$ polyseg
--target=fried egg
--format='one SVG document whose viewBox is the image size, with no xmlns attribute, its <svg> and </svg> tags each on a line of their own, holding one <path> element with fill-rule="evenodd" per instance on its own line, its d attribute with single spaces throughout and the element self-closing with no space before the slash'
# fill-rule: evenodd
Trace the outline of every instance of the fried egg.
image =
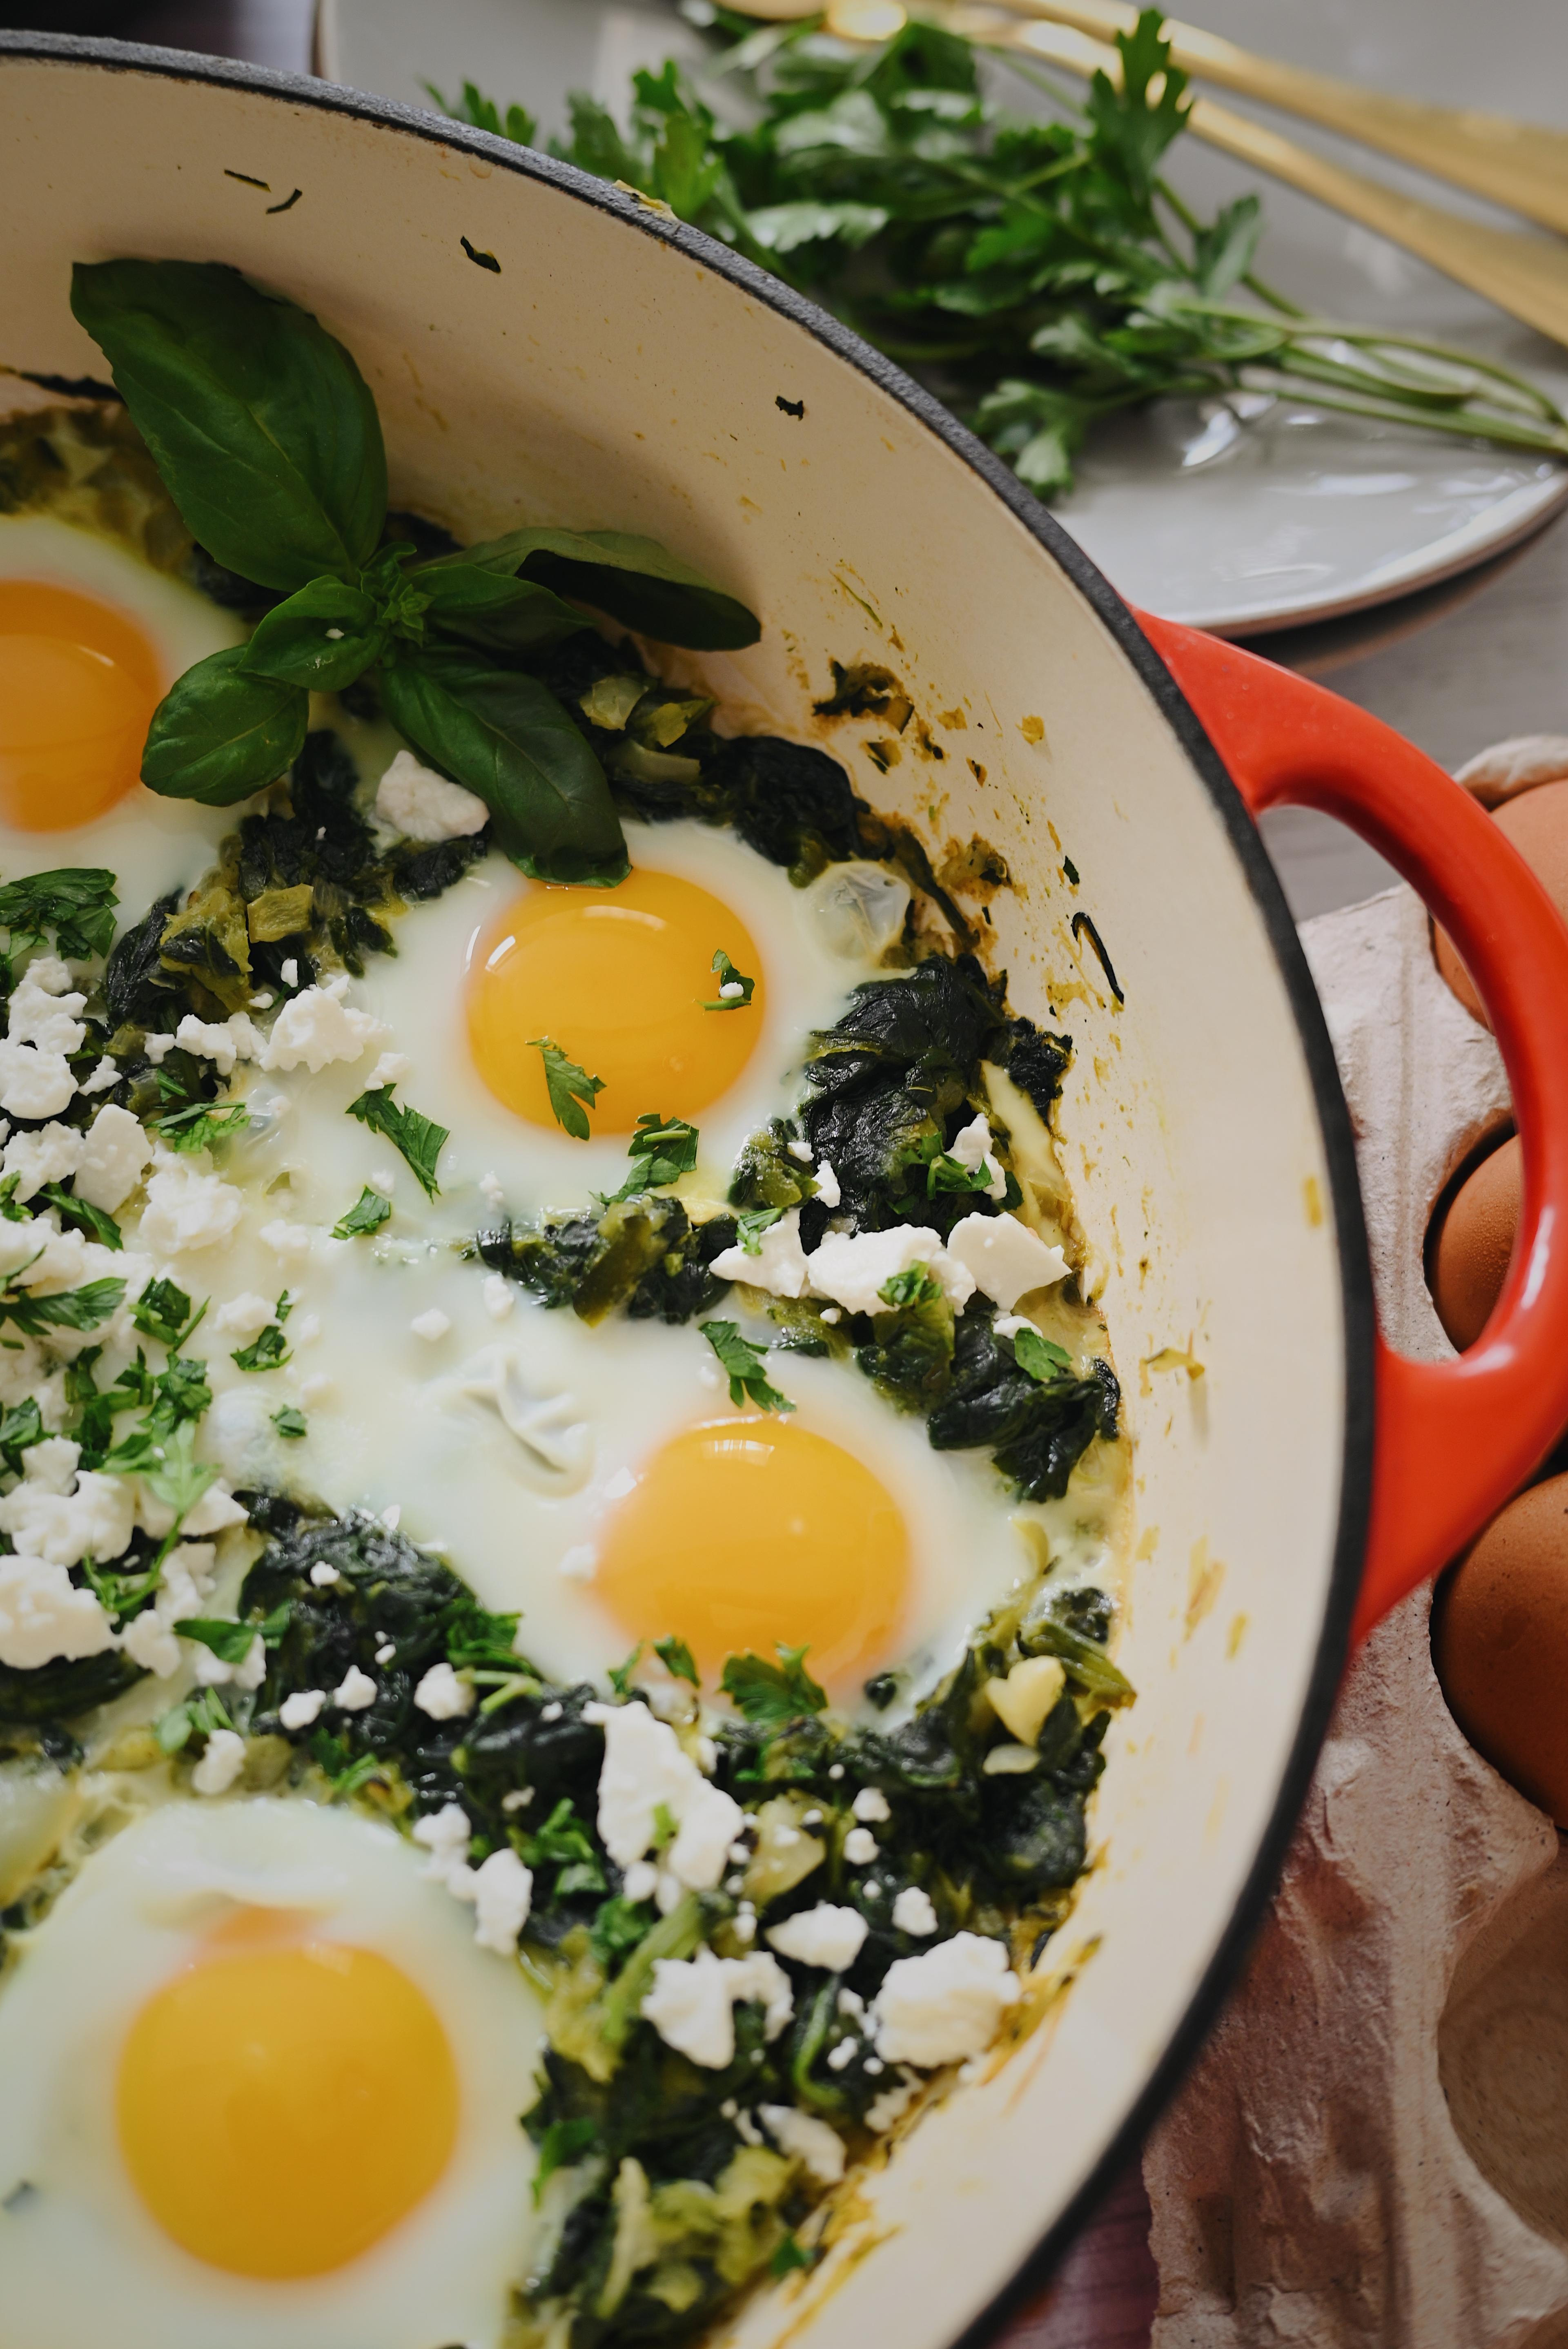
<svg viewBox="0 0 1568 2349">
<path fill-rule="evenodd" d="M 107 538 L 46 515 L 0 516 L 0 857 L 6 879 L 68 864 L 101 864 L 118 873 L 121 902 L 133 920 L 167 889 L 193 885 L 234 819 L 233 812 L 158 797 L 139 781 L 141 750 L 153 710 L 178 675 L 194 663 L 241 640 L 243 631 L 232 616 Z"/>
<path fill-rule="evenodd" d="M 101 2349 L 107 2309 L 121 2349 L 276 2349 L 280 2341 L 332 2342 L 335 2349 L 426 2349 L 455 2338 L 482 2349 L 498 2343 L 529 2217 L 534 2155 L 518 2120 L 533 2097 L 542 2017 L 515 1963 L 476 1947 L 470 1921 L 394 1829 L 347 1810 L 263 1797 L 211 1805 L 173 1802 L 140 1816 L 96 1854 L 36 1930 L 19 1942 L 0 2007 L 0 2349 Z"/>
</svg>

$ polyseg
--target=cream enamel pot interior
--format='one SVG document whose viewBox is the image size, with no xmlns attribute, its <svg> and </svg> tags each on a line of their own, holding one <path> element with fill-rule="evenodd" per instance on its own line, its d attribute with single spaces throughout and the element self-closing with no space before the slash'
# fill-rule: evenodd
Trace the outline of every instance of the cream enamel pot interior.
<svg viewBox="0 0 1568 2349">
<path fill-rule="evenodd" d="M 823 2267 L 754 2300 L 733 2328 L 738 2341 L 941 2349 L 985 2323 L 1038 2268 L 1193 2048 L 1267 1892 L 1327 1720 L 1374 1516 L 1378 1604 L 1434 1568 L 1525 1473 L 1568 1414 L 1568 1102 L 1548 1045 L 1568 999 L 1568 935 L 1480 812 L 1386 730 L 1245 656 L 1149 624 L 1170 665 L 1043 511 L 932 402 L 836 326 L 692 232 L 540 156 L 348 93 L 180 55 L 17 35 L 0 39 L 7 288 L 0 359 L 68 382 L 103 369 L 67 306 L 71 261 L 129 254 L 228 260 L 310 306 L 353 349 L 381 406 L 397 501 L 476 538 L 531 520 L 648 532 L 714 574 L 764 617 L 759 646 L 699 665 L 711 688 L 755 725 L 816 739 L 830 656 L 894 667 L 945 753 L 876 772 L 851 728 L 825 737 L 871 797 L 905 812 L 937 843 L 978 833 L 1003 852 L 1018 885 L 991 906 L 1016 1002 L 1069 1029 L 1078 1047 L 1060 1115 L 1067 1164 L 1094 1247 L 1136 1454 L 1137 1561 L 1120 1660 L 1140 1693 L 1116 1727 L 1093 1827 L 1101 1857 L 1050 1957 L 1067 1992 L 1013 2060 L 929 2116 L 865 2188 L 861 2218 Z M 1461 1365 L 1419 1372 L 1378 1356 L 1350 1131 L 1326 1034 L 1283 899 L 1196 704 L 1253 800 L 1313 796 L 1346 813 L 1420 882 L 1479 976 L 1509 1058 L 1526 1147 L 1526 1233 L 1494 1327 Z M 1075 911 L 1091 914 L 1126 999 L 1115 998 Z M 1202 1379 L 1140 1366 L 1191 1343 Z"/>
</svg>

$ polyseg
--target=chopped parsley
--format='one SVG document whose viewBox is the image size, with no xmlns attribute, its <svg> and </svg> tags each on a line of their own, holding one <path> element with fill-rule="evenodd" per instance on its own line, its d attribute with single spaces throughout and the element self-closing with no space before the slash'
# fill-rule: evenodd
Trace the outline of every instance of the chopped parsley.
<svg viewBox="0 0 1568 2349">
<path fill-rule="evenodd" d="M 915 1265 L 890 1277 L 878 1290 L 879 1298 L 893 1309 L 905 1309 L 934 1303 L 943 1295 L 941 1285 L 924 1265 Z"/>
<path fill-rule="evenodd" d="M 44 945 L 52 931 L 59 955 L 69 960 L 86 960 L 107 952 L 113 936 L 117 884 L 115 873 L 102 868 L 59 868 L 18 879 L 0 887 L 0 926 L 10 933 L 10 952 L 14 961 L 31 949 Z"/>
<path fill-rule="evenodd" d="M 665 1118 L 656 1112 L 642 1112 L 627 1147 L 634 1166 L 619 1191 L 603 1203 L 607 1206 L 621 1203 L 676 1181 L 680 1175 L 695 1168 L 698 1143 L 698 1128 L 679 1117 Z"/>
<path fill-rule="evenodd" d="M 738 1237 L 743 1252 L 756 1257 L 761 1254 L 761 1237 L 770 1227 L 780 1220 L 786 1210 L 779 1206 L 771 1206 L 744 1212 L 738 1216 Z"/>
<path fill-rule="evenodd" d="M 684 1640 L 674 1636 L 654 1642 L 654 1650 L 673 1677 L 686 1680 L 695 1688 L 700 1687 L 700 1680 L 690 1646 Z M 3 1443 L 3 1429 L 0 1429 L 0 1443 Z"/>
<path fill-rule="evenodd" d="M 332 1237 L 347 1239 L 375 1233 L 392 1215 L 391 1202 L 385 1195 L 367 1185 L 362 1190 L 360 1198 L 333 1226 Z"/>
<path fill-rule="evenodd" d="M 161 1278 L 149 1284 L 132 1308 L 132 1322 L 141 1333 L 172 1349 L 187 1340 L 207 1310 L 206 1300 L 192 1317 L 191 1300 L 173 1281 Z"/>
<path fill-rule="evenodd" d="M 290 1440 L 303 1439 L 308 1433 L 305 1414 L 295 1406 L 284 1406 L 271 1415 L 271 1423 L 281 1437 Z"/>
<path fill-rule="evenodd" d="M 699 1325 L 728 1378 L 731 1402 L 738 1408 L 748 1400 L 763 1410 L 786 1413 L 795 1411 L 795 1404 L 769 1382 L 763 1365 L 763 1353 L 742 1335 L 736 1322 L 714 1319 Z"/>
<path fill-rule="evenodd" d="M 0 1297 L 0 1322 L 8 1322 L 26 1337 L 40 1337 L 47 1329 L 94 1330 L 110 1318 L 123 1300 L 127 1286 L 125 1279 L 107 1278 L 93 1281 L 77 1288 L 41 1297 L 12 1292 Z"/>
<path fill-rule="evenodd" d="M 804 1668 L 805 1647 L 791 1649 L 780 1643 L 777 1647 L 778 1663 L 770 1663 L 751 1652 L 727 1658 L 721 1677 L 721 1686 L 746 1720 L 758 1725 L 776 1725 L 824 1711 L 828 1702 L 825 1692 Z"/>
<path fill-rule="evenodd" d="M 40 1195 L 57 1209 L 63 1220 L 82 1229 L 102 1245 L 115 1251 L 123 1250 L 123 1240 L 120 1227 L 112 1216 L 88 1202 L 79 1199 L 57 1183 L 44 1185 Z"/>
<path fill-rule="evenodd" d="M 730 1011 L 750 1007 L 756 983 L 755 978 L 743 974 L 735 967 L 727 952 L 721 948 L 716 951 L 710 968 L 719 976 L 719 995 L 717 999 L 703 1002 L 702 1009 L 710 1011 Z"/>
<path fill-rule="evenodd" d="M 235 1103 L 221 1108 L 205 1102 L 194 1102 L 178 1110 L 146 1120 L 147 1126 L 178 1152 L 193 1154 L 232 1140 L 250 1125 L 249 1112 L 242 1104 Z"/>
<path fill-rule="evenodd" d="M 280 1367 L 292 1359 L 292 1352 L 281 1325 L 275 1321 L 263 1330 L 253 1343 L 233 1352 L 230 1358 L 242 1372 L 259 1372 Z"/>
<path fill-rule="evenodd" d="M 1015 1359 L 1018 1365 L 1040 1384 L 1047 1385 L 1072 1372 L 1072 1358 L 1059 1344 L 1046 1339 L 1030 1326 L 1014 1332 L 1013 1340 Z"/>
<path fill-rule="evenodd" d="M 449 1137 L 448 1130 L 412 1109 L 395 1104 L 393 1085 L 368 1090 L 348 1105 L 346 1113 L 390 1141 L 410 1168 L 428 1197 L 437 1196 L 439 1188 L 436 1171 L 440 1151 Z"/>
<path fill-rule="evenodd" d="M 590 1136 L 588 1113 L 604 1083 L 571 1060 L 551 1038 L 543 1037 L 529 1040 L 530 1048 L 541 1050 L 552 1112 L 562 1128 L 574 1138 L 585 1140 Z"/>
</svg>

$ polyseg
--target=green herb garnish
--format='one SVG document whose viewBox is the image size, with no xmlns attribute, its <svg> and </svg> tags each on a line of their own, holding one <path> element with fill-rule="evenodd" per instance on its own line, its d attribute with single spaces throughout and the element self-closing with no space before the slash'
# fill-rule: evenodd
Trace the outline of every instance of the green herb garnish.
<svg viewBox="0 0 1568 2349">
<path fill-rule="evenodd" d="M 892 1276 L 879 1288 L 878 1295 L 891 1309 L 907 1309 L 935 1302 L 943 1294 L 940 1283 L 924 1265 L 915 1265 Z"/>
<path fill-rule="evenodd" d="M 26 952 L 45 944 L 52 932 L 59 954 L 67 959 L 83 960 L 107 952 L 113 936 L 117 881 L 114 872 L 98 868 L 61 868 L 26 876 L 0 886 L 0 927 L 9 931 L 13 963 Z"/>
<path fill-rule="evenodd" d="M 1046 1339 L 1030 1326 L 1013 1332 L 1014 1360 L 1043 1386 L 1072 1375 L 1072 1358 L 1058 1343 Z"/>
<path fill-rule="evenodd" d="M 37 1337 L 51 1328 L 90 1331 L 111 1317 L 124 1298 L 127 1283 L 121 1278 L 100 1278 L 74 1289 L 41 1297 L 10 1291 L 0 1298 L 0 1322 L 8 1322 L 26 1336 Z"/>
<path fill-rule="evenodd" d="M 806 1647 L 791 1649 L 780 1643 L 775 1648 L 779 1661 L 771 1664 L 750 1651 L 727 1659 L 721 1676 L 721 1687 L 748 1722 L 765 1725 L 779 1724 L 825 1710 L 827 1694 L 804 1668 Z"/>
<path fill-rule="evenodd" d="M 366 1185 L 359 1199 L 333 1226 L 333 1237 L 344 1239 L 372 1234 L 389 1219 L 392 1213 L 391 1202 L 384 1194 Z"/>
<path fill-rule="evenodd" d="M 686 1680 L 695 1688 L 700 1687 L 700 1679 L 691 1650 L 686 1641 L 673 1636 L 654 1643 L 654 1650 L 673 1677 Z M 3 1428 L 0 1428 L 0 1444 L 4 1442 Z"/>
<path fill-rule="evenodd" d="M 271 1415 L 271 1423 L 281 1437 L 290 1440 L 303 1439 L 308 1433 L 306 1415 L 295 1406 L 284 1406 Z"/>
<path fill-rule="evenodd" d="M 231 1359 L 242 1372 L 265 1371 L 281 1366 L 293 1358 L 283 1328 L 275 1321 L 263 1329 L 251 1344 L 232 1353 Z"/>
<path fill-rule="evenodd" d="M 436 1171 L 440 1152 L 449 1136 L 449 1131 L 415 1111 L 394 1103 L 394 1087 L 389 1085 L 367 1091 L 348 1105 L 346 1112 L 391 1142 L 411 1169 L 428 1196 L 434 1197 L 438 1191 Z"/>
<path fill-rule="evenodd" d="M 780 1206 L 771 1206 L 742 1212 L 737 1219 L 738 1236 L 743 1253 L 754 1257 L 760 1257 L 762 1235 L 774 1225 L 780 1221 L 787 1210 Z"/>
<path fill-rule="evenodd" d="M 724 949 L 716 950 L 710 968 L 719 976 L 719 999 L 704 1002 L 702 1008 L 710 1011 L 729 1011 L 750 1007 L 757 979 L 738 971 Z M 724 990 L 733 987 L 738 992 L 727 996 Z"/>
<path fill-rule="evenodd" d="M 192 1319 L 191 1299 L 170 1279 L 160 1278 L 149 1284 L 131 1309 L 134 1326 L 144 1334 L 172 1349 L 180 1344 L 190 1335 L 207 1309 L 205 1300 Z"/>
<path fill-rule="evenodd" d="M 763 1353 L 742 1335 L 737 1323 L 716 1319 L 699 1325 L 728 1378 L 730 1400 L 738 1408 L 748 1400 L 763 1410 L 787 1414 L 795 1409 L 794 1403 L 769 1382 L 763 1365 Z"/>
<path fill-rule="evenodd" d="M 102 1245 L 116 1252 L 124 1249 L 121 1229 L 114 1218 L 102 1210 L 77 1197 L 57 1183 L 44 1185 L 40 1195 L 55 1206 L 64 1221 L 76 1225 Z"/>
<path fill-rule="evenodd" d="M 250 1125 L 249 1112 L 239 1102 L 222 1108 L 199 1102 L 146 1121 L 149 1130 L 158 1133 L 175 1151 L 191 1154 L 230 1141 Z"/>
<path fill-rule="evenodd" d="M 387 543 L 387 463 L 377 405 L 351 354 L 307 312 L 219 264 L 116 259 L 73 269 L 72 310 L 108 358 L 118 389 L 189 530 L 218 564 L 277 596 L 247 644 L 213 654 L 180 676 L 154 715 L 142 760 L 142 780 L 163 795 L 232 805 L 281 777 L 304 746 L 310 691 L 341 692 L 369 673 L 386 715 L 421 756 L 478 794 L 491 812 L 493 837 L 526 871 L 558 881 L 617 883 L 629 867 L 604 770 L 560 698 L 514 662 L 541 657 L 589 625 L 573 603 L 583 601 L 636 631 L 701 649 L 754 643 L 759 626 L 744 606 L 655 542 L 618 533 L 535 528 L 421 563 L 411 542 Z"/>
<path fill-rule="evenodd" d="M 623 1202 L 675 1182 L 696 1166 L 699 1130 L 680 1118 L 666 1119 L 655 1112 L 642 1113 L 627 1146 L 634 1167 L 620 1190 L 603 1203 L 607 1206 Z"/>
<path fill-rule="evenodd" d="M 603 1087 L 603 1081 L 575 1063 L 548 1036 L 529 1040 L 529 1048 L 541 1050 L 552 1112 L 562 1128 L 574 1138 L 587 1140 L 591 1132 L 587 1115 Z"/>
<path fill-rule="evenodd" d="M 1117 34 L 1121 87 L 1098 72 L 1078 105 L 1012 51 L 985 49 L 930 22 L 913 21 L 879 48 L 823 41 L 820 18 L 750 31 L 717 65 L 751 97 L 743 128 L 720 124 L 676 63 L 633 76 L 630 106 L 573 95 L 571 138 L 552 150 L 596 176 L 646 192 L 821 303 L 954 405 L 1042 498 L 1066 492 L 1084 439 L 1109 418 L 1163 398 L 1200 400 L 1258 390 L 1398 425 L 1568 454 L 1568 420 L 1543 391 L 1501 364 L 1418 337 L 1311 316 L 1258 278 L 1252 264 L 1264 221 L 1258 196 L 1243 195 L 1202 222 L 1161 176 L 1163 160 L 1188 123 L 1187 75 L 1171 64 L 1159 10 L 1144 9 L 1132 32 Z M 997 109 L 981 84 L 998 62 L 1050 101 L 1055 119 L 1026 119 Z"/>
</svg>

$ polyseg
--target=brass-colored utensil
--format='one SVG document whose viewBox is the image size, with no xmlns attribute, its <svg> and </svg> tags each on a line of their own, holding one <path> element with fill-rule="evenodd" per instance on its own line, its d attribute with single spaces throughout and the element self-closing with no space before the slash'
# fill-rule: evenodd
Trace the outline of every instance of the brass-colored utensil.
<svg viewBox="0 0 1568 2349">
<path fill-rule="evenodd" d="M 1541 333 L 1568 346 L 1568 247 L 1557 240 L 1473 222 L 1426 200 L 1405 196 L 1375 178 L 1346 169 L 1212 99 L 1195 98 L 1188 125 L 1194 135 L 1392 241 Z M 1112 23 L 1112 29 L 1131 28 L 1137 11 L 1117 0 L 1005 0 L 1005 5 L 940 5 L 926 12 L 968 37 L 1087 78 L 1100 69 L 1119 83 L 1119 54 L 1066 19 Z M 1516 133 L 1534 160 L 1518 181 L 1529 181 L 1538 200 L 1547 153 L 1563 153 L 1555 208 L 1568 228 L 1568 136 L 1503 123 L 1500 118 L 1455 116 L 1303 74 L 1298 79 L 1377 109 L 1408 108 L 1434 122 L 1466 120 Z M 848 40 L 879 41 L 897 30 L 905 14 L 898 0 L 833 0 L 827 12 L 830 29 Z M 1167 24 L 1167 31 L 1289 78 L 1297 69 L 1269 65 L 1205 34 Z M 799 0 L 733 0 L 748 15 L 780 22 L 805 14 Z M 1474 156 L 1495 151 L 1479 139 L 1466 153 Z M 1478 183 L 1455 171 L 1446 175 L 1469 187 Z M 1177 46 L 1176 61 L 1200 69 Z"/>
</svg>

